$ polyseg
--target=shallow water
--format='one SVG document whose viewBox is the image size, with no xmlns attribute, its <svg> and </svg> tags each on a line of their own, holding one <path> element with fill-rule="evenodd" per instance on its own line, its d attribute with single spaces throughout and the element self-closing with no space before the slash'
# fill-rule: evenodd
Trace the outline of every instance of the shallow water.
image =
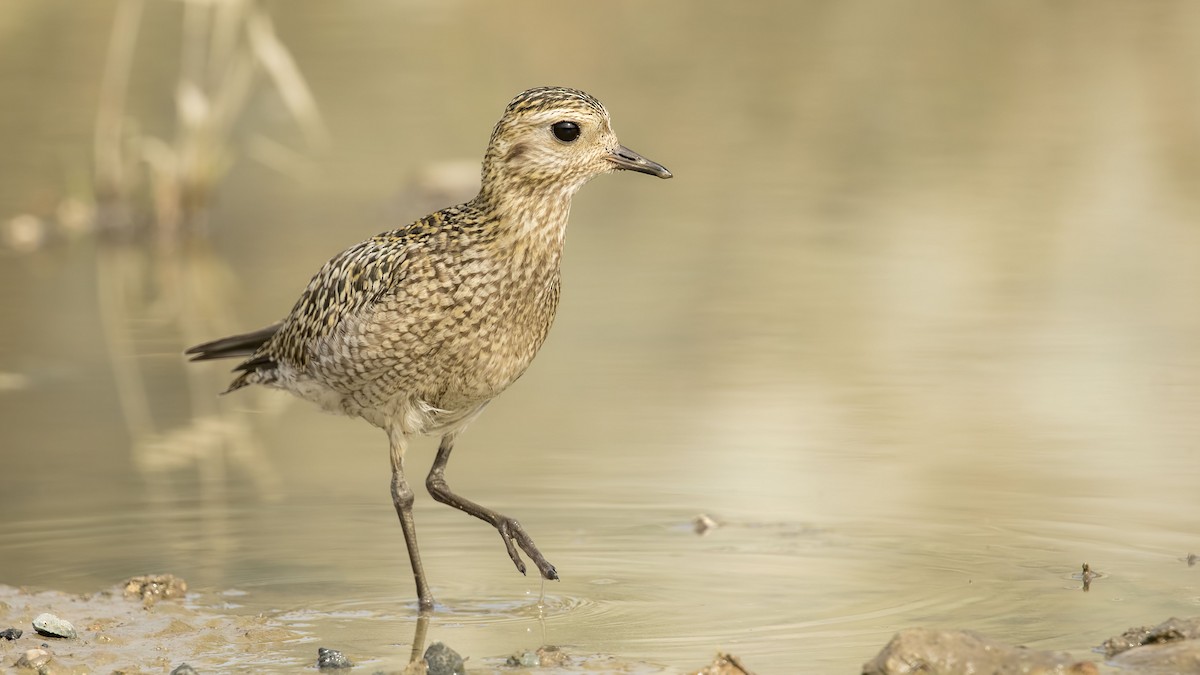
<svg viewBox="0 0 1200 675">
<path fill-rule="evenodd" d="M 440 205 L 413 186 L 433 163 L 477 159 L 507 98 L 529 85 L 564 82 L 605 100 L 624 143 L 676 172 L 669 183 L 627 174 L 597 179 L 575 200 L 559 319 L 537 363 L 462 437 L 447 476 L 457 491 L 520 519 L 564 578 L 544 586 L 515 572 L 493 530 L 420 494 L 415 515 L 438 609 L 428 635 L 481 662 L 545 643 L 683 670 L 729 650 L 759 673 L 854 672 L 900 628 L 921 625 L 972 628 L 1029 647 L 1084 650 L 1129 626 L 1200 613 L 1200 570 L 1182 559 L 1200 549 L 1200 204 L 1196 197 L 1200 72 L 1196 5 L 932 3 L 923 14 L 866 3 L 760 3 L 749 9 L 695 2 L 578 6 L 342 3 L 293 2 L 274 7 L 277 28 L 310 83 L 332 138 L 325 150 L 304 150 L 304 171 L 281 174 L 260 162 L 260 135 L 304 148 L 275 99 L 261 94 L 235 136 L 242 153 L 207 217 L 211 240 L 171 249 L 102 245 L 90 237 L 52 241 L 34 254 L 0 253 L 0 583 L 87 592 L 148 571 L 171 571 L 240 612 L 265 613 L 382 668 L 402 665 L 414 630 L 415 598 L 389 492 L 384 435 L 269 392 L 215 398 L 227 379 L 223 365 L 182 366 L 182 347 L 277 320 L 322 261 L 348 244 Z M 23 100 L 0 108 L 0 219 L 27 212 L 44 216 L 87 175 L 98 74 L 114 3 L 29 0 L 0 8 L 0 86 Z M 180 3 L 150 3 L 131 87 L 131 113 L 153 132 L 169 136 Z M 426 441 L 407 460 L 418 477 L 433 459 Z M 724 525 L 698 537 L 689 521 L 710 513 Z M 1083 562 L 1105 575 L 1082 593 L 1078 573 Z M 310 663 L 313 644 L 296 644 L 296 663 Z"/>
</svg>

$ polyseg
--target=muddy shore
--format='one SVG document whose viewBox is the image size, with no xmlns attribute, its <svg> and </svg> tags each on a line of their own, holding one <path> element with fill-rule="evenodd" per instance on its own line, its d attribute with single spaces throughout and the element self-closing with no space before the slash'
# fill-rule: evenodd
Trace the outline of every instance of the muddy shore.
<svg viewBox="0 0 1200 675">
<path fill-rule="evenodd" d="M 753 655 L 697 656 L 698 669 L 679 671 L 612 655 L 580 654 L 547 644 L 504 655 L 461 655 L 439 642 L 425 646 L 429 617 L 417 620 L 409 663 L 392 663 L 369 654 L 341 654 L 334 645 L 321 645 L 321 638 L 262 615 L 246 616 L 219 610 L 220 603 L 200 593 L 189 593 L 185 581 L 170 575 L 135 577 L 115 587 L 80 596 L 54 591 L 36 591 L 0 585 L 0 665 L 6 672 L 72 675 L 101 672 L 194 674 L 236 672 L 291 672 L 306 670 L 417 674 L 546 672 L 571 673 L 638 673 L 685 672 L 700 675 L 751 675 Z M 864 675 L 983 673 L 1077 674 L 1134 672 L 1139 674 L 1200 673 L 1200 616 L 1130 628 L 1098 645 L 1082 645 L 1073 653 L 1032 650 L 1004 643 L 971 631 L 915 628 L 903 629 L 861 668 Z M 1078 653 L 1091 651 L 1094 658 L 1079 658 Z"/>
</svg>

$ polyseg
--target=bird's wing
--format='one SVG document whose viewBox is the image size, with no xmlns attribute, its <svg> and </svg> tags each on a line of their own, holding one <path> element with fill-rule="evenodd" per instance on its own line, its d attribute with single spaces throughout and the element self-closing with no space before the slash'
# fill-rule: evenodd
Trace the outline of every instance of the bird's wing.
<svg viewBox="0 0 1200 675">
<path fill-rule="evenodd" d="M 243 369 L 262 367 L 264 359 L 276 363 L 283 361 L 302 367 L 308 363 L 312 346 L 335 333 L 348 319 L 359 316 L 378 301 L 381 296 L 402 286 L 410 251 L 415 242 L 402 231 L 394 231 L 376 236 L 353 246 L 331 259 L 314 275 L 273 338 L 261 347 Z"/>
<path fill-rule="evenodd" d="M 271 373 L 282 363 L 301 369 L 307 369 L 317 350 L 344 337 L 373 312 L 381 301 L 402 312 L 424 300 L 410 294 L 407 284 L 414 260 L 429 261 L 418 252 L 428 246 L 445 248 L 461 232 L 464 225 L 477 225 L 486 221 L 470 203 L 437 211 L 402 228 L 382 233 L 352 246 L 332 258 L 314 275 L 288 315 L 278 326 L 278 330 L 234 370 L 242 371 L 229 390 L 271 377 Z"/>
</svg>

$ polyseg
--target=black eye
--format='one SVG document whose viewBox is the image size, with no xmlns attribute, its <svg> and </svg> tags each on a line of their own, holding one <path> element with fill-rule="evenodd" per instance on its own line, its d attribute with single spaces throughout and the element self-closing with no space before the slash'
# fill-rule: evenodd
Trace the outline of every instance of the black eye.
<svg viewBox="0 0 1200 675">
<path fill-rule="evenodd" d="M 578 138 L 581 132 L 579 125 L 577 123 L 569 121 L 560 121 L 552 125 L 552 131 L 556 138 L 564 142 L 572 142 Z"/>
</svg>

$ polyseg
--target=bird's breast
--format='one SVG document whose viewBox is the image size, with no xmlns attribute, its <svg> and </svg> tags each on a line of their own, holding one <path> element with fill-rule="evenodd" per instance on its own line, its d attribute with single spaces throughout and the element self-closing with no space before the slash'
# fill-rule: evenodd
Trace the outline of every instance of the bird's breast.
<svg viewBox="0 0 1200 675">
<path fill-rule="evenodd" d="M 457 379 L 467 391 L 475 390 L 481 395 L 494 396 L 513 382 L 525 371 L 544 342 L 554 319 L 559 299 L 559 275 L 557 265 L 550 267 L 526 258 L 517 257 L 497 274 L 463 284 L 459 295 L 462 303 L 454 308 L 460 316 L 454 342 L 445 346 L 463 367 Z"/>
<path fill-rule="evenodd" d="M 414 394 L 437 408 L 454 409 L 486 402 L 504 390 L 525 371 L 545 340 L 554 318 L 559 298 L 558 257 L 510 247 L 504 256 L 469 248 L 455 255 L 414 260 L 402 290 L 381 300 L 360 320 L 347 322 L 343 333 L 326 342 L 326 354 L 314 365 L 335 364 L 331 369 L 342 373 L 351 368 L 349 388 L 364 399 L 379 400 Z"/>
</svg>

